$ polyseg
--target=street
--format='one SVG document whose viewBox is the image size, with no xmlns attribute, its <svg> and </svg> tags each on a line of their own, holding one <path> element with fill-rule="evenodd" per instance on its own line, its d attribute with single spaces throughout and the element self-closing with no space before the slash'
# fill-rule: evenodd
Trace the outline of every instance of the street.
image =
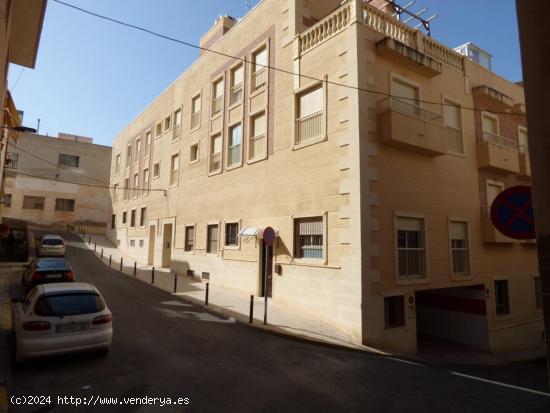
<svg viewBox="0 0 550 413">
<path fill-rule="evenodd" d="M 520 387 L 514 388 L 453 374 L 447 368 L 428 366 L 402 360 L 307 343 L 265 333 L 219 317 L 166 292 L 105 267 L 86 249 L 76 246 L 80 238 L 73 234 L 60 233 L 68 242 L 66 255 L 76 272 L 77 280 L 93 283 L 103 294 L 114 316 L 114 336 L 111 352 L 105 358 L 93 353 L 43 359 L 13 366 L 12 381 L 9 391 L 11 396 L 52 396 L 52 403 L 47 405 L 9 405 L 12 412 L 87 411 L 83 406 L 57 406 L 57 396 L 108 397 L 152 397 L 189 398 L 189 405 L 133 405 L 99 406 L 89 407 L 89 411 L 194 411 L 209 412 L 232 411 L 392 411 L 501 412 L 506 411 L 529 412 L 550 412 L 550 395 L 526 391 L 523 387 L 545 393 L 544 368 L 540 363 L 500 367 L 463 369 L 453 365 L 455 371 Z"/>
</svg>

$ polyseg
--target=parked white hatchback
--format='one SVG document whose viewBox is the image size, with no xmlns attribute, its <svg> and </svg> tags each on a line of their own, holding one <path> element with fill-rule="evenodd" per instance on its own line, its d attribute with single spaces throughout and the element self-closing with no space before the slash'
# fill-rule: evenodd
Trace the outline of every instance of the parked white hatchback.
<svg viewBox="0 0 550 413">
<path fill-rule="evenodd" d="M 61 257 L 65 255 L 65 246 L 63 238 L 58 235 L 44 235 L 38 245 L 38 256 L 46 257 L 47 256 L 61 256 Z"/>
<path fill-rule="evenodd" d="M 16 346 L 16 361 L 23 361 L 28 358 L 77 352 L 96 350 L 106 355 L 110 349 L 112 338 L 112 315 L 99 291 L 92 284 L 71 282 L 64 283 L 41 284 L 32 288 L 24 298 L 14 300 L 13 318 Z"/>
</svg>

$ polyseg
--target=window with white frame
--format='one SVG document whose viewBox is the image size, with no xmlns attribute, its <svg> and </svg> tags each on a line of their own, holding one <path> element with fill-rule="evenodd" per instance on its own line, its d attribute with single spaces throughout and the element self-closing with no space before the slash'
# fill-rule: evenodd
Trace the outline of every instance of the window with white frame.
<svg viewBox="0 0 550 413">
<path fill-rule="evenodd" d="M 482 133 L 481 142 L 507 146 L 513 141 L 503 138 L 499 136 L 499 124 L 498 119 L 496 116 L 486 113 L 482 113 L 481 117 L 482 125 Z"/>
<path fill-rule="evenodd" d="M 217 253 L 218 249 L 218 226 L 219 225 L 216 224 L 212 225 L 207 225 L 207 245 L 206 252 L 209 253 Z"/>
<path fill-rule="evenodd" d="M 191 163 L 195 162 L 199 160 L 199 144 L 198 142 L 196 143 L 191 145 L 190 148 L 190 156 L 189 158 Z"/>
<path fill-rule="evenodd" d="M 241 123 L 239 123 L 234 125 L 229 128 L 229 132 L 227 152 L 227 162 L 228 166 L 232 166 L 241 162 L 241 151 L 242 131 L 242 127 Z"/>
<path fill-rule="evenodd" d="M 221 170 L 222 156 L 221 158 L 222 152 L 222 138 L 221 134 L 216 134 L 218 135 L 211 136 L 210 149 L 209 169 L 210 173 L 212 173 Z"/>
<path fill-rule="evenodd" d="M 147 192 L 149 188 L 149 170 L 150 169 L 146 168 L 143 170 L 142 185 L 142 194 Z"/>
<path fill-rule="evenodd" d="M 200 124 L 201 108 L 201 95 L 199 94 L 192 98 L 191 109 L 191 129 L 199 128 Z"/>
<path fill-rule="evenodd" d="M 177 109 L 174 113 L 173 137 L 174 141 L 175 140 L 180 137 L 181 129 L 181 125 L 182 113 L 181 109 Z"/>
<path fill-rule="evenodd" d="M 541 310 L 543 305 L 542 300 L 542 291 L 541 280 L 540 276 L 536 276 L 538 277 L 534 277 L 534 285 L 535 305 L 535 309 L 537 310 Z"/>
<path fill-rule="evenodd" d="M 265 46 L 252 54 L 252 90 L 253 92 L 265 86 L 267 82 L 267 68 L 268 62 L 267 47 Z"/>
<path fill-rule="evenodd" d="M 179 176 L 179 154 L 173 154 L 171 158 L 170 180 L 170 185 L 174 185 L 178 184 Z"/>
<path fill-rule="evenodd" d="M 223 78 L 221 78 L 214 82 L 212 88 L 212 116 L 222 112 L 223 108 L 224 98 L 224 82 Z"/>
<path fill-rule="evenodd" d="M 241 102 L 243 95 L 243 87 L 244 73 L 243 64 L 241 64 L 236 67 L 232 69 L 230 75 L 230 106 Z"/>
<path fill-rule="evenodd" d="M 519 126 L 521 127 L 518 127 L 518 139 L 519 149 L 520 153 L 524 154 L 528 154 L 528 140 L 527 129 L 524 127 Z"/>
<path fill-rule="evenodd" d="M 267 152 L 266 135 L 266 120 L 265 111 L 263 111 L 257 114 L 256 114 L 251 117 L 251 125 L 249 145 L 248 152 L 249 160 L 261 159 L 265 157 Z"/>
<path fill-rule="evenodd" d="M 494 280 L 494 289 L 495 311 L 497 316 L 505 316 L 510 314 L 509 288 L 508 284 L 508 280 Z"/>
<path fill-rule="evenodd" d="M 185 239 L 184 250 L 187 251 L 192 251 L 194 250 L 195 242 L 195 227 L 193 226 L 186 226 L 185 229 Z"/>
<path fill-rule="evenodd" d="M 225 245 L 228 246 L 237 246 L 238 244 L 238 240 L 239 224 L 237 223 L 226 223 L 225 226 Z"/>
<path fill-rule="evenodd" d="M 487 205 L 484 209 L 483 214 L 485 216 L 490 216 L 490 209 L 496 197 L 502 192 L 504 188 L 504 184 L 502 182 L 494 181 L 487 181 Z"/>
<path fill-rule="evenodd" d="M 324 259 L 324 230 L 323 217 L 308 217 L 306 218 L 298 218 L 294 219 L 294 254 L 295 258 L 315 259 Z"/>
<path fill-rule="evenodd" d="M 447 140 L 447 147 L 451 152 L 464 153 L 463 136 L 462 128 L 461 107 L 455 103 L 447 99 L 444 99 L 443 104 L 443 115 Z"/>
<path fill-rule="evenodd" d="M 306 143 L 321 138 L 323 134 L 323 124 L 322 126 L 324 108 L 323 85 L 319 84 L 300 93 L 297 97 L 297 115 L 295 133 L 295 144 Z"/>
<path fill-rule="evenodd" d="M 388 329 L 392 328 L 401 327 L 405 325 L 405 314 L 404 295 L 398 295 L 392 296 L 384 297 L 384 306 L 385 328 Z"/>
<path fill-rule="evenodd" d="M 426 275 L 425 239 L 424 232 L 424 219 L 411 217 L 396 217 L 396 223 L 398 274 L 399 278 L 405 279 L 424 278 Z"/>
<path fill-rule="evenodd" d="M 160 175 L 160 162 L 156 162 L 158 163 L 154 163 L 153 168 L 153 178 L 158 178 Z"/>
<path fill-rule="evenodd" d="M 145 136 L 144 153 L 144 157 L 148 157 L 150 152 L 151 144 L 151 132 L 149 131 L 147 131 Z"/>
<path fill-rule="evenodd" d="M 135 173 L 133 177 L 133 186 L 132 197 L 134 197 L 134 198 L 138 196 L 139 188 L 139 174 L 137 173 Z"/>
<path fill-rule="evenodd" d="M 70 212 L 74 212 L 75 208 L 75 200 L 73 199 L 68 199 L 56 198 L 55 210 L 58 211 Z"/>
<path fill-rule="evenodd" d="M 452 266 L 453 274 L 458 275 L 469 275 L 470 273 L 469 240 L 468 235 L 468 226 L 467 222 L 459 221 L 450 221 L 450 232 L 451 254 Z"/>
</svg>

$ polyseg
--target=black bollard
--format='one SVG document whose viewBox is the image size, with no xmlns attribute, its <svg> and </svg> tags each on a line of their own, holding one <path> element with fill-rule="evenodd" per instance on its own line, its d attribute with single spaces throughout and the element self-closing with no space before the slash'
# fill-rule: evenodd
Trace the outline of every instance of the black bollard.
<svg viewBox="0 0 550 413">
<path fill-rule="evenodd" d="M 173 292 L 176 293 L 177 291 L 177 273 L 175 273 L 174 276 L 174 288 Z"/>
<path fill-rule="evenodd" d="M 250 298 L 250 308 L 249 323 L 253 323 L 253 319 L 254 305 L 254 295 L 251 295 Z"/>
<path fill-rule="evenodd" d="M 205 305 L 208 306 L 209 292 L 209 284 L 207 281 L 206 285 L 205 296 Z"/>
<path fill-rule="evenodd" d="M 101 252 L 101 261 L 103 258 L 104 250 L 102 247 Z"/>
<path fill-rule="evenodd" d="M 153 265 L 151 275 L 151 284 L 154 284 L 155 272 L 155 268 Z"/>
<path fill-rule="evenodd" d="M 123 259 L 121 256 L 120 263 L 120 270 L 122 273 L 123 265 Z"/>
<path fill-rule="evenodd" d="M 110 255 L 109 258 L 109 267 L 111 267 L 112 257 L 112 255 Z"/>
<path fill-rule="evenodd" d="M 137 266 L 137 262 L 134 262 L 133 275 L 135 278 L 136 276 Z"/>
</svg>

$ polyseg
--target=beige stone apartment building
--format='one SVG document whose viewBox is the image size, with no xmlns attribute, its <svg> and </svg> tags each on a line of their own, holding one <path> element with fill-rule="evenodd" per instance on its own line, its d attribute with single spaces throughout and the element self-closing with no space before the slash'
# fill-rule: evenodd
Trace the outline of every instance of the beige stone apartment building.
<svg viewBox="0 0 550 413">
<path fill-rule="evenodd" d="M 134 259 L 210 281 L 211 289 L 230 288 L 258 296 L 264 295 L 263 281 L 267 266 L 267 294 L 274 301 L 330 321 L 363 342 L 412 354 L 427 335 L 494 352 L 507 352 L 541 347 L 543 328 L 535 245 L 502 237 L 488 219 L 487 210 L 497 193 L 514 184 L 530 184 L 523 88 L 492 73 L 487 63 L 491 57 L 470 43 L 456 51 L 398 21 L 381 1 L 341 0 L 263 0 L 240 20 L 221 16 L 199 42 L 207 51 L 125 128 L 114 140 L 111 175 L 113 214 L 107 235 Z M 264 246 L 262 232 L 269 225 L 278 232 L 273 248 Z"/>
<path fill-rule="evenodd" d="M 54 137 L 25 133 L 19 140 L 17 146 L 9 145 L 6 157 L 4 199 L 4 217 L 23 220 L 32 225 L 37 225 L 62 228 L 73 227 L 84 227 L 88 233 L 104 233 L 110 215 L 111 207 L 109 189 L 109 180 L 111 156 L 111 147 L 94 144 L 91 138 L 61 133 Z"/>
</svg>

